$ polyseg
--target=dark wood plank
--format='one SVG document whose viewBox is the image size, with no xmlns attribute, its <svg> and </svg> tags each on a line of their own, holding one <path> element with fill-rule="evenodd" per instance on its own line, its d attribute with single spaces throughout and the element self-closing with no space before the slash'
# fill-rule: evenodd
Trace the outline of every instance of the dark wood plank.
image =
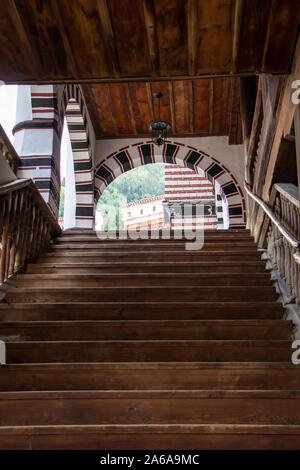
<svg viewBox="0 0 300 470">
<path fill-rule="evenodd" d="M 271 69 L 275 72 L 282 73 L 290 68 L 292 60 L 292 55 L 295 47 L 297 32 L 299 27 L 300 11 L 300 4 L 299 0 L 285 0 L 284 2 L 280 0 L 274 0 L 273 2 L 270 23 L 268 29 L 268 33 L 261 67 L 262 71 L 267 71 Z"/>
<path fill-rule="evenodd" d="M 108 4 L 109 8 L 111 21 L 115 39 L 115 45 L 119 59 L 120 73 L 124 76 L 152 76 L 152 71 L 149 50 L 147 46 L 147 36 L 144 23 L 144 16 L 141 2 L 138 0 L 109 0 Z"/>
<path fill-rule="evenodd" d="M 135 122 L 135 126 L 137 134 L 144 134 L 149 132 L 149 123 L 153 120 L 147 94 L 147 83 L 128 83 L 129 93 Z"/>
<path fill-rule="evenodd" d="M 193 104 L 190 100 L 190 83 L 186 81 L 174 81 L 173 84 L 174 100 L 175 114 L 175 118 L 176 126 L 174 131 L 184 134 L 192 133 L 190 118 L 190 115 L 193 114 Z"/>
<path fill-rule="evenodd" d="M 135 128 L 133 124 L 132 120 L 130 116 L 130 107 L 128 91 L 128 84 L 111 84 L 108 85 L 110 93 L 112 109 L 113 116 L 116 123 L 119 135 L 126 134 L 135 134 Z"/>
<path fill-rule="evenodd" d="M 166 2 L 153 1 L 156 20 L 156 25 L 157 33 L 161 75 L 167 75 L 171 74 L 174 76 L 183 74 L 187 74 L 188 66 L 187 39 L 186 8 L 186 3 L 181 0 L 169 0 Z"/>
<path fill-rule="evenodd" d="M 212 0 L 208 3 L 202 0 L 198 0 L 198 18 L 197 25 L 199 37 L 197 59 L 197 73 L 201 75 L 204 71 L 217 73 L 221 70 L 224 72 L 231 70 L 232 50 L 232 0 L 225 0 L 221 2 L 218 0 Z"/>
<path fill-rule="evenodd" d="M 204 133 L 208 134 L 210 130 L 209 125 L 209 101 L 210 79 L 200 79 L 196 80 L 193 80 L 194 100 L 194 132 Z"/>
<path fill-rule="evenodd" d="M 110 16 L 108 7 L 107 0 L 97 0 L 97 5 L 98 13 L 100 20 L 102 28 L 103 38 L 106 55 L 106 60 L 110 67 L 110 73 L 118 78 L 120 74 L 120 69 L 119 62 L 115 45 L 114 33 L 112 28 Z"/>
</svg>

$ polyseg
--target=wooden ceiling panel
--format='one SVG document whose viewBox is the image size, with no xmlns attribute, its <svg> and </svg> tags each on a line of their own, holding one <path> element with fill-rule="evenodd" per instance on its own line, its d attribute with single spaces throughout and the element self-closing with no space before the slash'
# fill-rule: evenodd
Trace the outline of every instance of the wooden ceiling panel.
<svg viewBox="0 0 300 470">
<path fill-rule="evenodd" d="M 85 86 L 84 89 L 85 97 L 90 108 L 94 110 L 94 112 L 91 116 L 96 135 L 98 138 L 104 136 L 113 136 L 118 134 L 118 130 L 112 111 L 112 107 L 110 94 L 109 85 L 105 84 L 99 85 L 93 85 Z"/>
<path fill-rule="evenodd" d="M 21 21 L 13 4 L 9 7 L 4 2 L 0 2 L 0 79 L 11 80 L 22 80 L 22 77 L 30 77 L 34 70 L 35 75 L 41 77 L 38 64 L 33 59 L 34 55 L 31 50 L 31 45 L 26 35 L 22 21 Z M 23 48 L 19 48 L 19 41 L 22 36 L 23 40 Z M 24 49 L 26 52 L 24 55 Z"/>
<path fill-rule="evenodd" d="M 232 28 L 233 4 L 232 0 L 225 0 L 221 2 L 218 0 L 210 0 L 209 3 L 198 0 L 198 15 L 197 28 L 198 32 L 197 45 L 197 75 L 201 74 L 205 71 L 212 73 L 228 72 L 231 70 L 232 50 Z"/>
<path fill-rule="evenodd" d="M 188 134 L 192 132 L 191 125 L 192 107 L 191 92 L 191 88 L 192 82 L 188 81 L 172 81 L 173 87 L 174 106 L 175 116 L 175 127 L 174 131 L 179 134 Z"/>
<path fill-rule="evenodd" d="M 237 68 L 241 71 L 246 72 L 253 70 L 258 71 L 260 68 L 264 50 L 268 26 L 268 21 L 271 10 L 271 1 L 255 2 L 252 0 L 245 0 L 243 3 L 243 16 L 240 41 L 239 63 Z"/>
<path fill-rule="evenodd" d="M 155 13 L 159 55 L 160 75 L 163 76 L 173 75 L 174 76 L 187 74 L 186 73 L 188 65 L 187 54 L 187 36 L 186 13 L 186 2 L 179 0 L 170 0 L 166 1 L 154 1 L 153 4 Z"/>
<path fill-rule="evenodd" d="M 273 0 L 272 17 L 267 37 L 267 43 L 265 47 L 265 53 L 263 57 L 262 70 L 267 72 L 272 69 L 274 73 L 276 72 L 281 73 L 289 68 L 291 64 L 291 55 L 287 51 L 293 50 L 294 44 L 294 39 L 299 28 L 300 14 L 300 1 L 298 0 Z M 285 33 L 289 30 L 289 34 Z"/>
<path fill-rule="evenodd" d="M 170 92 L 171 92 L 170 88 L 169 83 L 164 81 L 165 82 L 155 82 L 151 83 L 152 99 L 154 115 L 154 120 L 158 120 L 158 100 L 154 98 L 160 91 L 163 95 L 160 101 L 160 119 L 169 123 L 170 123 L 171 127 L 172 128 L 170 132 L 175 132 L 173 122 L 174 124 L 174 116 L 172 116 L 172 107 L 170 103 Z"/>
<path fill-rule="evenodd" d="M 136 134 L 134 122 L 133 123 L 132 107 L 129 95 L 128 84 L 109 84 L 110 98 L 111 96 L 112 113 L 114 117 L 118 130 L 119 135 L 134 135 Z"/>
<path fill-rule="evenodd" d="M 149 123 L 153 120 L 152 103 L 152 97 L 149 91 L 146 83 L 129 83 L 129 91 L 130 97 L 132 104 L 132 108 L 135 121 L 135 126 L 137 134 L 141 134 L 149 132 Z"/>
<path fill-rule="evenodd" d="M 90 82 L 150 81 L 213 77 L 219 75 L 271 73 L 289 73 L 297 38 L 300 9 L 299 0 L 134 0 L 2 0 L 0 10 L 0 78 L 9 83 Z"/>
<path fill-rule="evenodd" d="M 18 0 L 9 0 L 9 3 L 14 4 L 19 14 L 25 30 L 28 40 L 32 47 L 36 50 L 38 59 L 40 64 L 40 74 L 49 80 L 54 80 L 58 77 L 63 77 L 72 78 L 75 72 L 72 67 L 71 60 L 65 45 L 64 32 L 61 30 L 56 17 L 56 9 L 57 5 L 54 1 L 41 2 L 37 2 Z M 22 44 L 20 50 L 24 49 Z"/>
<path fill-rule="evenodd" d="M 223 101 L 226 95 L 224 95 L 227 83 L 226 84 L 226 79 L 218 78 L 213 81 L 213 104 L 212 108 L 213 110 L 212 129 L 212 133 L 221 134 L 223 129 L 224 113 Z"/>
<path fill-rule="evenodd" d="M 142 5 L 140 0 L 109 0 L 108 4 L 115 40 L 121 74 L 124 76 L 151 76 L 151 65 L 147 40 L 147 35 L 145 29 Z"/>
<path fill-rule="evenodd" d="M 103 36 L 97 3 L 93 0 L 72 0 L 72 3 L 68 0 L 60 0 L 60 7 L 62 22 L 62 26 L 65 30 L 71 50 L 69 56 L 72 55 L 78 71 L 78 75 L 85 77 L 106 77 L 110 75 L 111 71 L 107 64 L 107 59 L 104 45 Z"/>
<path fill-rule="evenodd" d="M 88 107 L 92 110 L 90 114 L 97 138 L 150 137 L 149 124 L 154 120 L 158 120 L 158 101 L 154 98 L 159 92 L 163 93 L 160 105 L 160 119 L 170 123 L 171 129 L 167 135 L 175 137 L 217 135 L 230 135 L 230 142 L 235 145 L 240 137 L 239 88 L 239 78 L 223 78 L 151 82 L 143 83 L 139 82 L 131 83 L 84 85 L 83 90 Z"/>
<path fill-rule="evenodd" d="M 200 133 L 209 134 L 210 128 L 210 116 L 209 112 L 210 102 L 210 87 L 211 89 L 210 79 L 201 79 L 197 80 L 193 80 L 194 111 L 194 129 L 195 133 Z"/>
</svg>

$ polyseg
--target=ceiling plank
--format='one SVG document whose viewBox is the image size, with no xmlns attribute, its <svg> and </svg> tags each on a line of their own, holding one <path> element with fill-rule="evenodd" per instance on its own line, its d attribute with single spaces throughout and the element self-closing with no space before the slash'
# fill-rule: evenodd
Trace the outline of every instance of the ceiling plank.
<svg viewBox="0 0 300 470">
<path fill-rule="evenodd" d="M 191 133 L 194 133 L 194 90 L 193 81 L 191 80 L 186 83 L 188 83 L 189 91 L 189 109 L 190 123 L 190 127 Z"/>
<path fill-rule="evenodd" d="M 97 139 L 101 138 L 101 135 L 103 135 L 103 132 L 100 124 L 100 120 L 98 117 L 98 110 L 96 105 L 96 101 L 92 86 L 87 85 L 83 84 L 85 85 L 81 85 L 81 87 L 85 101 L 87 106 L 94 130 L 96 138 Z"/>
<path fill-rule="evenodd" d="M 197 61 L 198 43 L 199 37 L 197 24 L 198 16 L 198 0 L 188 0 L 187 9 L 187 20 L 188 42 L 188 73 L 192 76 L 196 75 L 197 67 Z"/>
<path fill-rule="evenodd" d="M 111 74 L 115 77 L 120 77 L 120 69 L 117 51 L 115 45 L 115 39 L 110 17 L 109 8 L 108 10 L 107 0 L 96 0 L 98 13 L 101 25 L 102 32 L 105 51 L 107 62 L 111 70 Z"/>
<path fill-rule="evenodd" d="M 153 114 L 150 108 L 152 105 L 152 99 L 153 98 L 149 99 L 148 90 L 148 84 L 150 87 L 150 84 L 142 83 L 134 83 L 136 84 L 129 83 L 129 90 L 132 106 L 135 123 L 135 126 L 137 134 L 145 133 L 149 132 L 149 125 L 153 120 Z"/>
<path fill-rule="evenodd" d="M 158 76 L 160 71 L 159 58 L 159 54 L 157 41 L 156 28 L 156 24 L 154 11 L 153 4 L 152 0 L 143 0 L 143 7 L 145 26 L 148 40 L 148 44 L 150 55 L 151 64 L 152 72 L 152 76 Z"/>
<path fill-rule="evenodd" d="M 175 126 L 176 133 L 186 133 L 187 135 L 191 134 L 190 119 L 191 112 L 190 111 L 190 105 L 189 101 L 190 95 L 190 91 L 189 82 L 183 81 L 175 81 L 173 84 L 174 96 L 175 112 L 176 128 Z"/>
<path fill-rule="evenodd" d="M 150 82 L 147 82 L 146 85 L 147 92 L 147 96 L 149 104 L 149 107 L 151 115 L 151 121 L 154 121 L 154 114 L 153 99 L 151 86 Z"/>
<path fill-rule="evenodd" d="M 169 81 L 169 96 L 170 102 L 171 120 L 171 131 L 175 133 L 176 133 L 177 130 L 175 116 L 175 112 L 174 95 L 173 82 L 171 81 Z"/>
<path fill-rule="evenodd" d="M 293 57 L 293 52 L 296 48 L 297 34 L 299 26 L 300 10 L 300 4 L 299 0 L 273 0 L 272 9 L 270 16 L 262 61 L 261 70 L 267 74 L 271 69 L 273 73 L 285 73 L 285 71 L 290 69 Z"/>
<path fill-rule="evenodd" d="M 232 51 L 232 63 L 231 67 L 232 73 L 237 73 L 239 68 L 239 62 L 240 40 L 242 24 L 243 12 L 243 0 L 234 0 L 233 28 Z"/>
<path fill-rule="evenodd" d="M 33 66 L 34 70 L 38 77 L 40 79 L 44 78 L 42 63 L 39 60 L 39 56 L 37 50 L 35 49 L 34 42 L 29 38 L 20 13 L 18 9 L 14 0 L 5 0 L 5 7 L 6 5 L 8 15 L 15 29 L 15 31 L 20 38 L 22 43 L 27 51 L 27 53 L 23 55 L 23 59 L 27 62 L 29 66 Z"/>
<path fill-rule="evenodd" d="M 76 80 L 78 80 L 80 75 L 75 62 L 74 56 L 71 45 L 70 44 L 64 23 L 56 0 L 49 0 L 51 1 L 51 5 L 56 17 L 59 27 L 62 32 L 62 37 L 64 45 L 64 47 L 68 55 L 68 58 L 70 62 L 70 67 L 73 75 Z"/>
<path fill-rule="evenodd" d="M 187 33 L 187 25 L 186 2 L 179 0 L 170 0 L 166 1 L 153 1 L 156 21 L 156 27 L 159 53 L 160 69 L 161 74 L 173 76 L 180 75 L 188 75 Z"/>
<path fill-rule="evenodd" d="M 117 126 L 117 132 L 119 133 L 120 137 L 127 134 L 135 134 L 135 129 L 131 119 L 129 119 L 128 112 L 130 107 L 128 91 L 128 84 L 110 84 L 109 86 L 110 98 L 112 114 Z"/>
<path fill-rule="evenodd" d="M 134 117 L 133 106 L 130 93 L 129 90 L 129 84 L 126 84 L 125 87 L 127 98 L 129 106 L 128 107 L 131 120 L 132 124 L 132 127 L 134 131 L 134 134 L 137 134 L 135 118 Z"/>
<path fill-rule="evenodd" d="M 206 78 L 202 79 L 193 80 L 194 110 L 194 133 L 205 133 L 209 134 L 209 99 L 210 80 Z"/>
<path fill-rule="evenodd" d="M 114 32 L 115 44 L 119 60 L 120 72 L 121 76 L 138 76 L 151 77 L 152 72 L 150 56 L 147 41 L 147 34 L 145 29 L 143 8 L 140 0 L 109 0 L 108 3 L 112 27 Z"/>
<path fill-rule="evenodd" d="M 152 82 L 151 85 L 152 93 L 152 97 L 154 113 L 154 119 L 157 120 L 158 118 L 158 101 L 155 97 L 160 91 L 163 95 L 160 101 L 160 119 L 167 122 L 172 123 L 172 116 L 170 104 L 169 89 L 169 82 Z"/>
<path fill-rule="evenodd" d="M 198 0 L 198 9 L 197 26 L 199 38 L 198 42 L 197 61 L 197 74 L 200 75 L 208 71 L 212 73 L 228 72 L 231 71 L 232 49 L 232 0 L 212 0 L 208 1 Z"/>
<path fill-rule="evenodd" d="M 211 79 L 209 85 L 209 133 L 211 134 L 213 133 L 214 121 L 214 81 L 215 80 Z"/>
</svg>

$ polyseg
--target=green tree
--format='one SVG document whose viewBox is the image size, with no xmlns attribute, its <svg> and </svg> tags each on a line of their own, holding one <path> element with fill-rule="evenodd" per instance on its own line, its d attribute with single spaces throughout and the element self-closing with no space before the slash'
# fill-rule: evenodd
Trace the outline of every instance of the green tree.
<svg viewBox="0 0 300 470">
<path fill-rule="evenodd" d="M 140 200 L 163 195 L 164 193 L 164 164 L 148 164 L 150 165 L 141 166 L 125 173 L 116 178 L 105 190 L 100 198 L 97 206 L 104 218 L 103 225 L 103 230 L 112 229 L 122 229 L 122 223 L 120 207 L 126 203 L 136 202 Z M 107 205 L 114 206 L 116 213 L 116 222 L 112 224 L 109 218 L 107 207 Z"/>
</svg>

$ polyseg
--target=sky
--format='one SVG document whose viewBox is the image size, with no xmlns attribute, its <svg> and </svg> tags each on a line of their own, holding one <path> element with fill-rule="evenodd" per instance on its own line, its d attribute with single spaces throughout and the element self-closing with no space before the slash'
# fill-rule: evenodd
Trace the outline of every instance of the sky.
<svg viewBox="0 0 300 470">
<path fill-rule="evenodd" d="M 6 133 L 13 144 L 13 136 L 11 131 L 16 123 L 16 113 L 17 91 L 17 85 L 0 85 L 0 122 Z"/>
</svg>

